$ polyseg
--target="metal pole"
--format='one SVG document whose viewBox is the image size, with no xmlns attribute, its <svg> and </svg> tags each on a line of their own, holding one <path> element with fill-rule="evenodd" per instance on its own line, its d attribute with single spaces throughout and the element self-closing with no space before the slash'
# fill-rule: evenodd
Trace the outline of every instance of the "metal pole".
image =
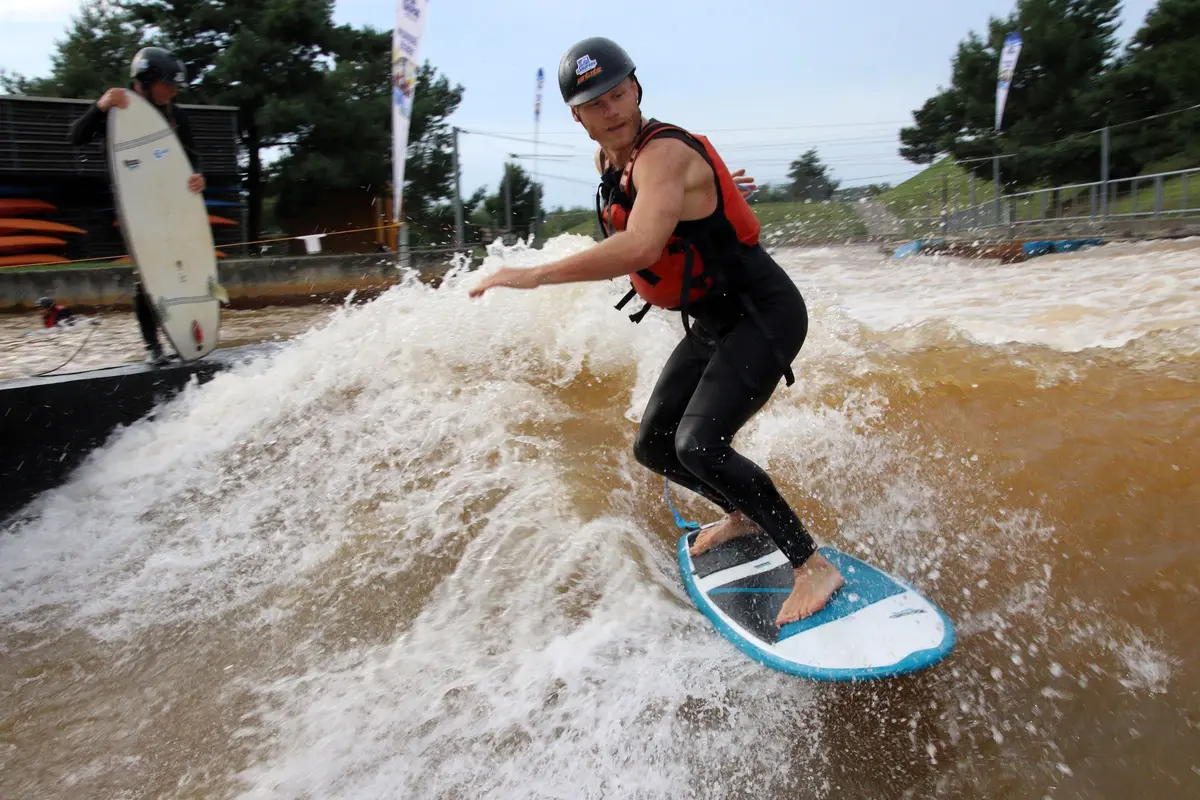
<svg viewBox="0 0 1200 800">
<path fill-rule="evenodd" d="M 506 230 L 506 235 L 511 235 L 512 229 L 512 214 L 511 191 L 512 165 L 506 163 L 505 170 L 505 208 Z"/>
<path fill-rule="evenodd" d="M 464 244 L 464 218 L 461 194 L 459 161 L 458 140 L 459 128 L 452 127 L 452 151 L 454 182 L 455 235 L 454 242 L 455 249 L 461 249 Z"/>
<path fill-rule="evenodd" d="M 941 198 L 941 221 L 942 230 L 945 231 L 948 223 L 948 207 L 949 199 L 948 176 L 943 175 Z"/>
<path fill-rule="evenodd" d="M 411 263 L 409 247 L 409 229 L 402 219 L 399 231 L 399 261 L 401 269 L 406 269 L 410 267 Z"/>
<path fill-rule="evenodd" d="M 1101 186 L 1102 190 L 1101 201 L 1101 214 L 1103 218 L 1108 218 L 1109 170 L 1110 143 L 1109 138 L 1109 127 L 1102 128 L 1101 179 Z"/>
<path fill-rule="evenodd" d="M 531 231 L 533 238 L 533 242 L 536 243 L 539 227 L 541 213 L 540 198 L 540 191 L 537 183 L 539 172 L 538 147 L 538 132 L 540 120 L 535 117 L 534 150 L 534 175 L 533 186 L 535 199 L 534 214 L 534 218 L 531 227 Z"/>
<path fill-rule="evenodd" d="M 998 153 L 993 159 L 994 202 L 995 208 L 995 222 L 998 226 L 1002 224 L 1001 194 L 1000 177 L 1000 161 Z"/>
</svg>

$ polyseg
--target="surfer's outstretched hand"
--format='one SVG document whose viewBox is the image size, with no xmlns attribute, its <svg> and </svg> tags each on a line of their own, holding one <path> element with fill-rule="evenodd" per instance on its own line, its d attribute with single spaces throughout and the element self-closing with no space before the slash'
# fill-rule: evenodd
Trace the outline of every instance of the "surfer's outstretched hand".
<svg viewBox="0 0 1200 800">
<path fill-rule="evenodd" d="M 503 267 L 495 272 L 488 275 L 468 293 L 470 297 L 475 298 L 482 296 L 489 289 L 495 287 L 505 287 L 519 289 L 533 289 L 540 285 L 539 274 L 537 268 L 523 268 Z"/>
<path fill-rule="evenodd" d="M 187 183 L 189 190 L 195 193 L 199 193 L 203 191 L 206 185 L 206 182 L 204 176 L 200 174 L 193 174 L 188 179 L 188 183 Z"/>
<path fill-rule="evenodd" d="M 731 177 L 738 190 L 744 197 L 748 197 L 757 191 L 757 186 L 754 178 L 745 175 L 745 169 L 740 169 L 731 173 Z"/>
</svg>

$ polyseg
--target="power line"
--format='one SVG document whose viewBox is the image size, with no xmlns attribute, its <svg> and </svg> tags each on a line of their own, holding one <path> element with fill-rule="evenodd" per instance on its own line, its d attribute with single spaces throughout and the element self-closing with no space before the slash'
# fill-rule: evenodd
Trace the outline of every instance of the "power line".
<svg viewBox="0 0 1200 800">
<path fill-rule="evenodd" d="M 574 146 L 542 142 L 528 138 L 524 138 L 501 134 L 468 130 L 459 128 L 459 133 L 515 141 L 524 143 L 537 144 L 542 146 L 555 147 L 570 150 L 577 150 Z"/>
<path fill-rule="evenodd" d="M 1120 123 L 1116 123 L 1095 129 L 1077 132 L 1049 142 L 1025 145 L 1025 149 L 1034 149 L 1048 147 L 1077 139 L 1090 137 L 1098 134 L 1102 134 L 1105 128 L 1111 130 L 1200 109 L 1200 103 L 1180 109 L 1149 115 L 1144 117 Z M 968 159 L 955 159 L 955 163 L 969 163 L 977 161 L 990 161 L 998 157 L 1002 159 L 1018 157 L 1021 153 L 1009 153 L 996 156 L 990 156 Z"/>
<path fill-rule="evenodd" d="M 1193 110 L 1200 109 L 1200 104 L 1196 104 L 1191 106 L 1177 110 L 1150 115 L 1140 119 L 1108 126 L 1110 129 L 1122 127 L 1140 122 L 1167 117 Z M 1090 133 L 1098 133 L 1104 129 L 1098 129 Z"/>
<path fill-rule="evenodd" d="M 909 124 L 910 120 L 902 120 L 900 121 L 884 121 L 817 124 L 777 126 L 765 126 L 734 128 L 706 128 L 705 132 L 750 132 L 784 130 L 829 129 Z M 579 135 L 585 133 L 580 129 L 568 131 L 542 131 L 540 135 Z M 509 132 L 475 132 L 483 135 L 509 135 L 522 132 Z"/>
<path fill-rule="evenodd" d="M 599 177 L 594 181 L 590 181 L 578 178 L 554 175 L 545 173 L 539 173 L 539 178 L 548 178 L 595 187 L 599 185 Z"/>
</svg>

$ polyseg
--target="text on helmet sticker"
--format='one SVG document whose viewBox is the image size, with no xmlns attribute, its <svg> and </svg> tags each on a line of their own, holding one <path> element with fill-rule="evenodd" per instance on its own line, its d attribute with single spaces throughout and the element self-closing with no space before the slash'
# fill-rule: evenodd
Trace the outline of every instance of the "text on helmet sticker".
<svg viewBox="0 0 1200 800">
<path fill-rule="evenodd" d="M 577 60 L 576 73 L 577 76 L 581 76 L 597 67 L 598 63 L 588 55 L 586 54 Z"/>
</svg>

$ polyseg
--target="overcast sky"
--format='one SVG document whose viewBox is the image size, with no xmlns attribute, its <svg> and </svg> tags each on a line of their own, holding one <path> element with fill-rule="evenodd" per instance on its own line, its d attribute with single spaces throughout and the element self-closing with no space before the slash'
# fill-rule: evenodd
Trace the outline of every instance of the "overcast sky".
<svg viewBox="0 0 1200 800">
<path fill-rule="evenodd" d="M 576 3 L 561 0 L 430 0 L 421 55 L 467 91 L 452 124 L 474 133 L 460 137 L 464 195 L 481 185 L 496 186 L 506 154 L 532 155 L 534 144 L 482 135 L 492 133 L 533 140 L 533 106 L 537 68 L 547 71 L 541 123 L 538 170 L 545 184 L 547 205 L 591 205 L 595 182 L 591 142 L 571 118 L 557 90 L 556 71 L 561 54 L 578 39 L 601 34 L 620 42 L 634 59 L 645 93 L 643 108 L 647 114 L 709 135 L 732 170 L 744 166 L 761 181 L 782 180 L 790 160 L 814 145 L 844 185 L 900 181 L 921 169 L 896 156 L 898 127 L 911 122 L 911 112 L 949 80 L 949 58 L 969 30 L 984 31 L 989 15 L 1005 16 L 1015 5 L 1011 0 L 775 0 L 653 0 Z M 63 35 L 79 0 L 0 0 L 0 67 L 35 76 L 47 73 L 55 41 Z M 390 29 L 395 15 L 395 0 L 338 0 L 335 21 Z M 1150 0 L 1125 0 L 1121 36 L 1131 36 L 1154 3 Z M 532 159 L 521 160 L 532 171 Z"/>
</svg>

